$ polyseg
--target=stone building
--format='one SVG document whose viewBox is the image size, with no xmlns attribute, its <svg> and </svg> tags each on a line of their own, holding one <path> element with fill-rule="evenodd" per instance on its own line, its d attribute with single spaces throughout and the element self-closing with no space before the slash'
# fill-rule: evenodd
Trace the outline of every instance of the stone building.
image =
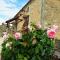
<svg viewBox="0 0 60 60">
<path fill-rule="evenodd" d="M 13 23 L 14 20 L 16 25 L 16 30 L 19 31 L 23 31 L 21 30 L 28 26 L 28 24 L 32 23 L 30 22 L 36 23 L 41 20 L 41 8 L 40 4 L 41 6 L 41 1 L 37 0 L 29 0 L 29 1 L 18 13 L 14 16 L 15 17 L 11 19 L 7 21 L 6 22 L 8 27 L 9 25 L 9 23 Z"/>
<path fill-rule="evenodd" d="M 25 27 L 27 27 L 29 23 L 30 26 L 30 24 L 31 22 L 36 23 L 40 21 L 40 23 L 41 23 L 43 27 L 45 27 L 55 24 L 59 26 L 58 33 L 57 32 L 57 37 L 60 39 L 59 35 L 60 37 L 60 0 L 29 0 L 29 1 L 17 14 L 11 19 L 7 21 L 6 22 L 8 27 L 9 25 L 9 23 L 13 23 L 14 21 L 15 28 L 17 31 L 21 31 L 25 29 L 26 31 Z"/>
</svg>

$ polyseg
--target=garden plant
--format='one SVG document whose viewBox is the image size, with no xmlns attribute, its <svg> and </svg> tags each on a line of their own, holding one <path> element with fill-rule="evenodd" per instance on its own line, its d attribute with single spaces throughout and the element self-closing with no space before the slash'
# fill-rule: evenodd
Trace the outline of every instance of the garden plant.
<svg viewBox="0 0 60 60">
<path fill-rule="evenodd" d="M 41 28 L 41 25 L 40 24 L 36 25 L 32 24 L 32 28 L 29 29 L 32 29 L 28 31 L 30 32 L 24 33 L 16 32 L 12 35 L 14 36 L 8 36 L 10 37 L 6 38 L 2 45 L 2 50 L 1 54 L 2 60 L 52 60 L 51 57 L 53 56 L 54 52 L 54 42 L 56 33 L 57 27 L 58 26 L 54 25 L 52 27 L 45 29 Z"/>
</svg>

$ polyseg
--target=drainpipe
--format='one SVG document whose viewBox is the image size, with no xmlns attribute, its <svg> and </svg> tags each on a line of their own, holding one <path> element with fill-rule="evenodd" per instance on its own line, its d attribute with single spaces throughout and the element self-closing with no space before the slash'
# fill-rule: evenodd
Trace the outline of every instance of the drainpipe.
<svg viewBox="0 0 60 60">
<path fill-rule="evenodd" d="M 41 24 L 44 29 L 44 25 L 45 17 L 45 4 L 46 0 L 41 0 Z"/>
</svg>

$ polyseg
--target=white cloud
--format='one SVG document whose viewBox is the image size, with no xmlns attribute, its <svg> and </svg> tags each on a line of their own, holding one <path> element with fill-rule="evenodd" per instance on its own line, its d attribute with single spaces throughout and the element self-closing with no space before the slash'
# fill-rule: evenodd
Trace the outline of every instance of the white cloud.
<svg viewBox="0 0 60 60">
<path fill-rule="evenodd" d="M 11 19 L 13 16 L 14 18 L 14 16 L 22 7 L 23 5 L 24 7 L 24 3 L 22 4 L 19 3 L 21 0 L 4 0 L 0 0 L 0 25 L 3 21 L 4 22 L 7 20 Z M 21 4 L 19 6 L 16 4 Z M 24 0 L 21 1 L 25 1 L 26 0 Z M 29 0 L 27 0 L 26 1 L 27 2 Z M 20 1 L 18 2 L 16 1 Z M 27 3 L 25 3 L 25 4 L 26 4 Z"/>
<path fill-rule="evenodd" d="M 0 0 L 0 23 L 1 23 L 7 20 L 12 18 L 12 17 L 20 10 L 15 7 L 17 5 L 13 4 L 8 4 L 7 5 L 6 0 Z M 17 0 L 11 0 L 9 1 L 15 2 Z M 9 0 L 7 0 L 7 1 L 8 1 Z M 6 17 L 3 17 L 4 16 Z"/>
</svg>

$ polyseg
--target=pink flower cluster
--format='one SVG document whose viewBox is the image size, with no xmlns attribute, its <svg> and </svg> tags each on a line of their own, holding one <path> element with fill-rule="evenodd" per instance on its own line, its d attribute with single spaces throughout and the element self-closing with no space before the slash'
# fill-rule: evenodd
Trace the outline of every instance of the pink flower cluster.
<svg viewBox="0 0 60 60">
<path fill-rule="evenodd" d="M 18 32 L 14 33 L 14 36 L 16 39 L 17 40 L 22 38 L 22 34 Z"/>
<path fill-rule="evenodd" d="M 52 27 L 47 29 L 47 34 L 49 38 L 55 38 L 58 27 L 57 25 L 53 25 Z M 39 21 L 36 25 L 39 30 L 41 27 L 41 25 Z"/>
<path fill-rule="evenodd" d="M 57 29 L 58 29 L 58 26 L 54 25 L 52 27 L 47 29 L 47 34 L 49 38 L 55 38 Z M 17 40 L 22 38 L 22 34 L 18 32 L 16 32 L 15 31 L 14 36 L 16 39 Z M 39 28 L 41 28 L 41 26 L 39 22 L 36 26 Z"/>
<path fill-rule="evenodd" d="M 50 28 L 48 29 L 47 30 L 47 34 L 49 38 L 55 38 L 57 29 L 58 29 L 58 26 L 54 25 Z"/>
</svg>

